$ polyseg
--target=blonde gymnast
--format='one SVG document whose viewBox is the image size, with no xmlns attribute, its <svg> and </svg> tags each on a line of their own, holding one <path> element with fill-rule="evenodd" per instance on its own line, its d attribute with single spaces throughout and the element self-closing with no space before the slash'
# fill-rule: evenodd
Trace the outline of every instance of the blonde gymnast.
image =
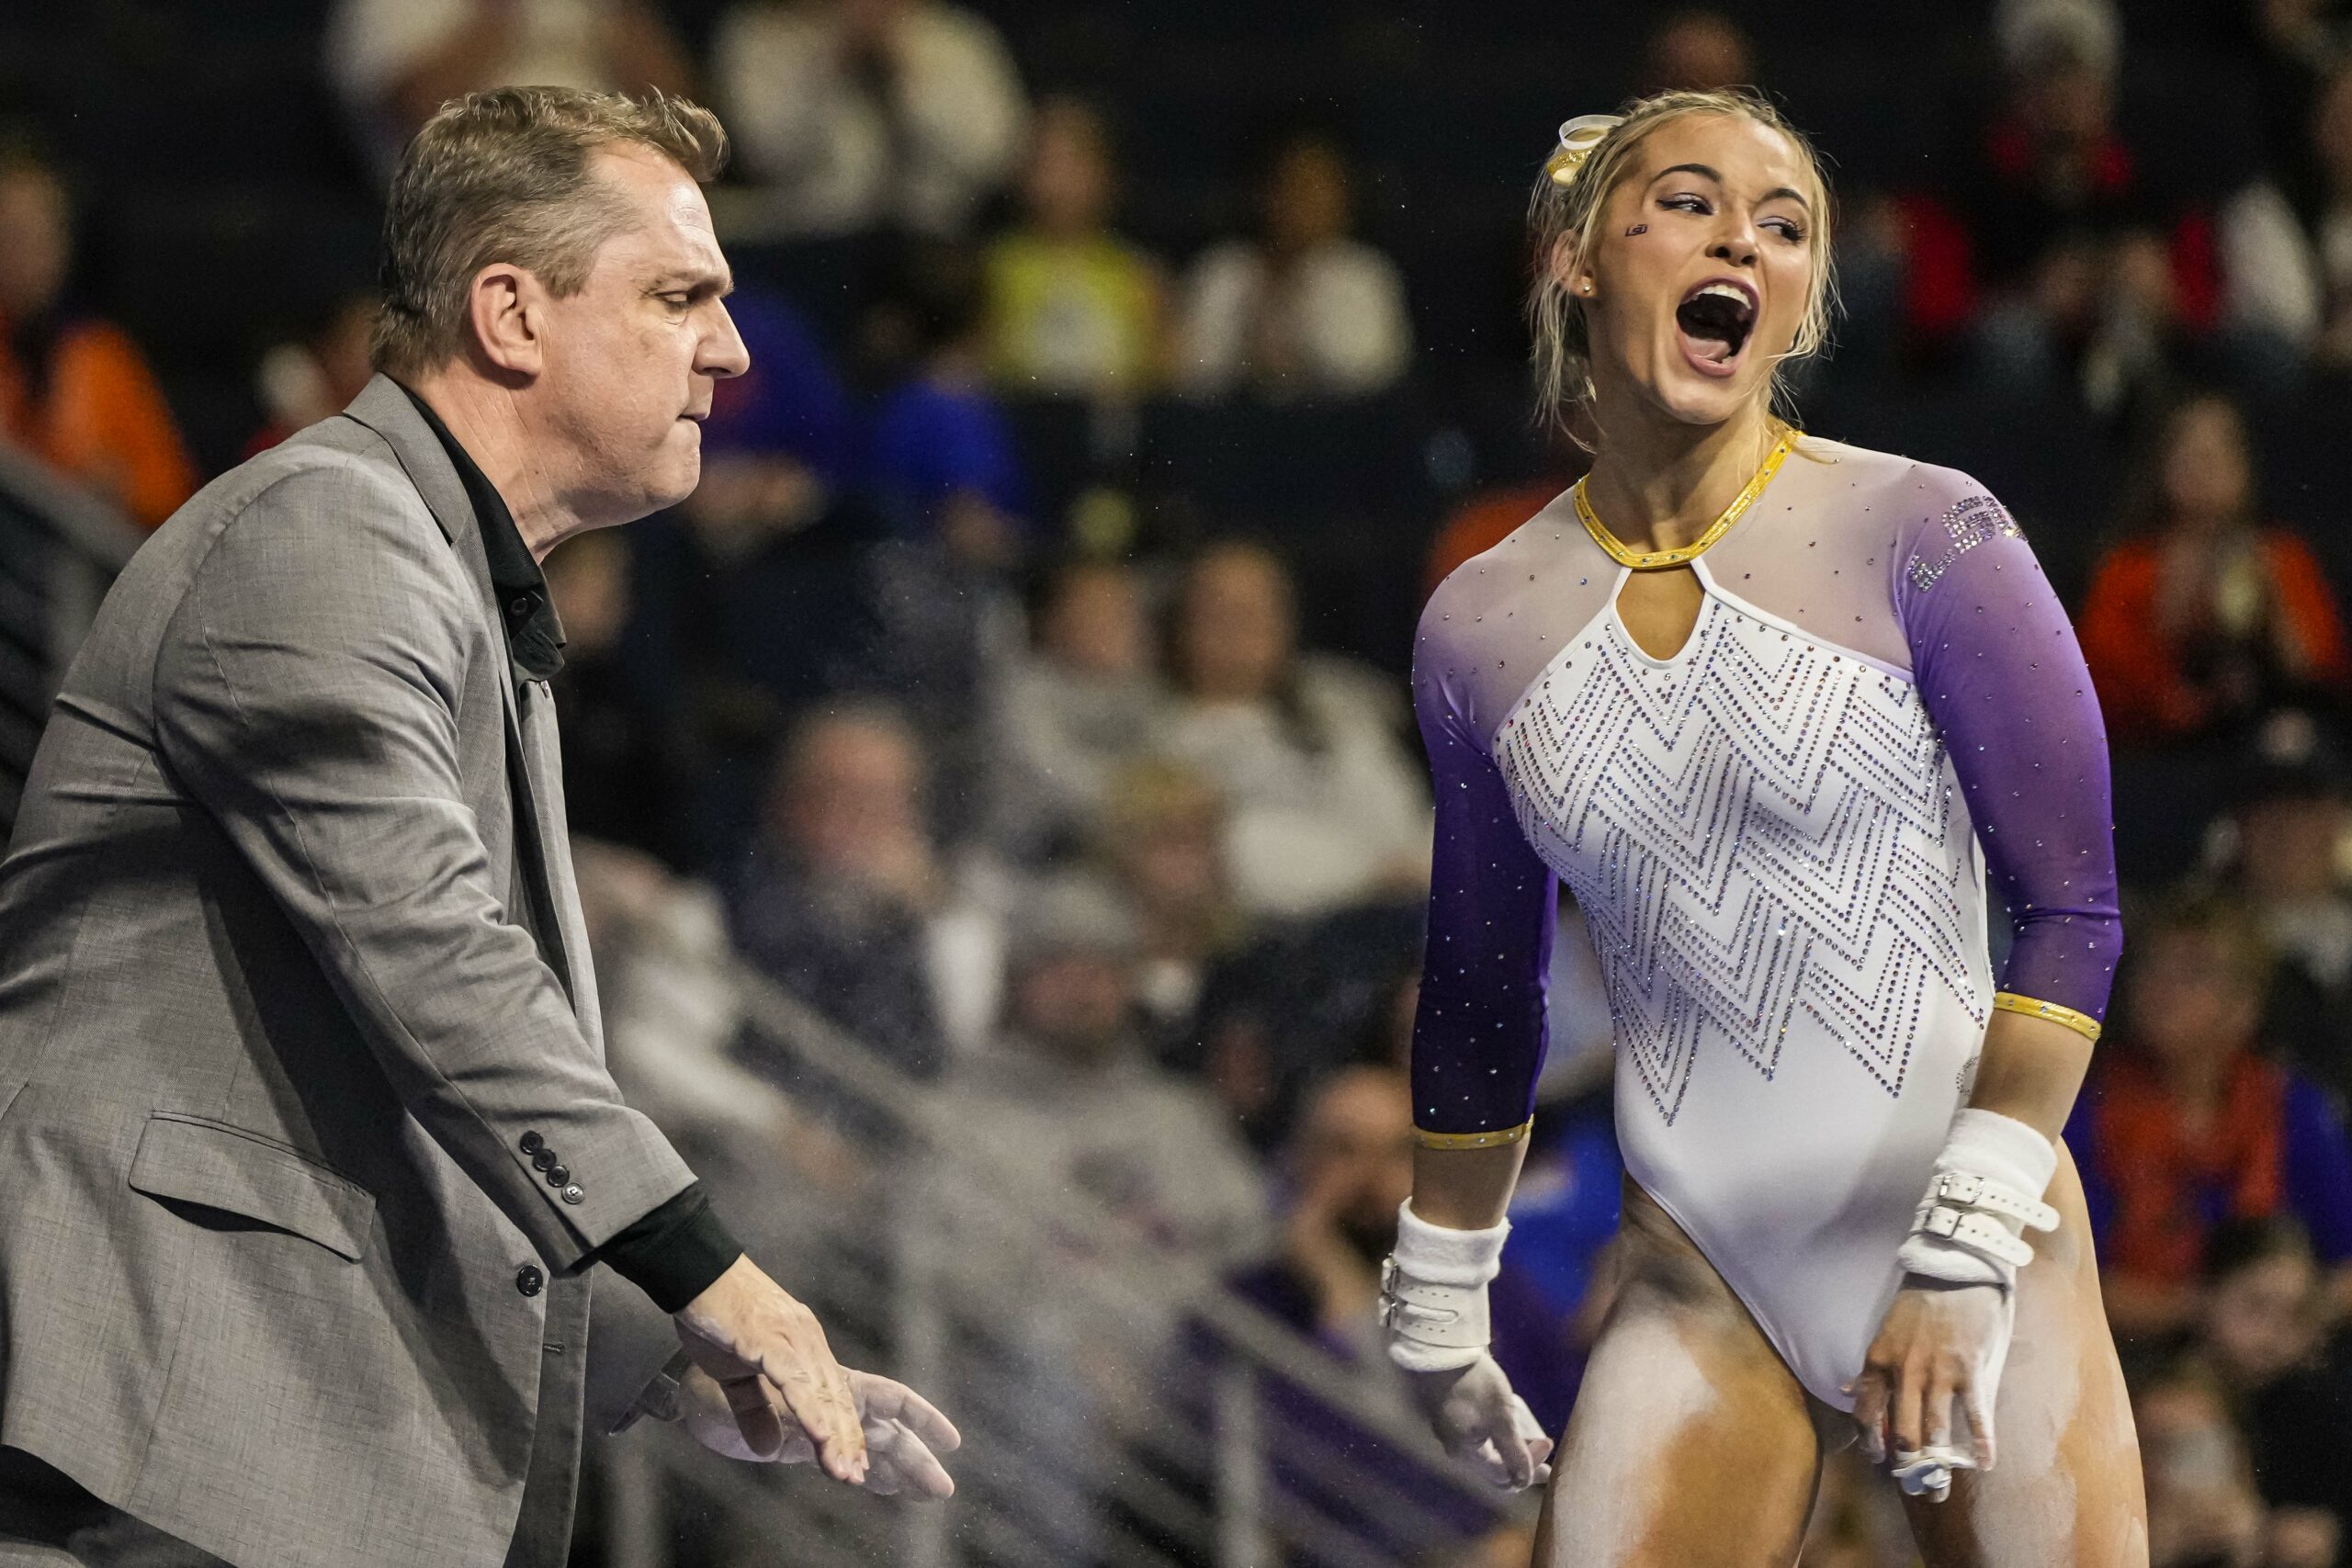
<svg viewBox="0 0 2352 1568">
<path fill-rule="evenodd" d="M 1386 1280 L 1390 1344 L 1449 1444 L 1515 1486 L 1550 1480 L 1536 1559 L 1550 1568 L 1782 1568 L 1794 1562 L 1824 1451 L 1853 1438 L 1895 1472 L 1932 1568 L 2136 1568 L 2147 1561 L 2135 1438 L 2098 1292 L 2079 1180 L 2057 1136 L 2080 1085 L 2120 951 L 2104 731 L 2070 625 L 2013 521 L 1965 474 L 1804 434 L 1772 413 L 1777 371 L 1822 344 L 1830 295 L 1829 195 L 1812 150 L 1767 101 L 1748 95 L 1670 93 L 1566 125 L 1532 201 L 1540 274 L 1531 303 L 1550 418 L 1580 404 L 1599 436 L 1589 478 L 1438 590 L 1419 628 L 1415 686 L 1441 813 L 1413 1072 L 1422 1150 Z M 1620 1043 L 1615 1117 L 1628 1172 L 1616 1293 L 1556 1456 L 1486 1353 L 1485 1300 L 1531 1118 L 1556 885 L 1567 883 L 1594 936 Z M 1997 982 L 1988 961 L 1988 900 L 2006 905 L 2016 940 Z"/>
</svg>

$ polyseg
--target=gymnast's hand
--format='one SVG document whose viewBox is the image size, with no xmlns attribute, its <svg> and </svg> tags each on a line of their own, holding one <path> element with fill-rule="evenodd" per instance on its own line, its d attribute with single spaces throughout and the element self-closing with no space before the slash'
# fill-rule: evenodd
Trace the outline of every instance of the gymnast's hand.
<svg viewBox="0 0 2352 1568">
<path fill-rule="evenodd" d="M 1995 1461 L 1994 1402 L 2014 1317 L 2011 1297 L 1996 1284 L 1957 1284 L 1906 1275 L 1867 1355 L 1863 1372 L 1849 1384 L 1862 1451 L 1872 1463 L 1886 1463 L 1891 1441 L 1895 1472 L 1907 1492 L 1943 1500 L 1956 1469 L 1989 1470 Z M 1966 1421 L 1968 1441 L 1954 1442 L 1955 1411 Z"/>
<path fill-rule="evenodd" d="M 1464 1368 L 1407 1373 L 1416 1399 L 1429 1416 L 1447 1452 L 1483 1470 L 1497 1484 L 1516 1491 L 1548 1482 L 1553 1444 L 1491 1355 L 1483 1354 Z"/>
<path fill-rule="evenodd" d="M 761 1457 L 778 1454 L 786 1445 L 786 1431 L 765 1389 L 780 1394 L 785 1410 L 813 1446 L 824 1470 L 836 1479 L 862 1485 L 867 1483 L 868 1453 L 861 1413 L 845 1370 L 837 1362 L 813 1314 L 743 1255 L 674 1318 L 681 1343 L 698 1368 L 727 1393 L 744 1443 Z"/>
<path fill-rule="evenodd" d="M 905 1492 L 928 1500 L 952 1496 L 955 1483 L 936 1456 L 960 1447 L 960 1434 L 950 1421 L 919 1394 L 892 1380 L 851 1369 L 843 1370 L 861 1420 L 870 1461 L 864 1488 L 886 1495 Z M 818 1451 L 806 1431 L 792 1419 L 772 1384 L 758 1374 L 723 1388 L 699 1366 L 688 1369 L 678 1389 L 682 1416 L 689 1433 L 707 1448 L 734 1460 L 786 1464 L 808 1463 Z M 752 1432 L 778 1440 L 754 1449 Z"/>
</svg>

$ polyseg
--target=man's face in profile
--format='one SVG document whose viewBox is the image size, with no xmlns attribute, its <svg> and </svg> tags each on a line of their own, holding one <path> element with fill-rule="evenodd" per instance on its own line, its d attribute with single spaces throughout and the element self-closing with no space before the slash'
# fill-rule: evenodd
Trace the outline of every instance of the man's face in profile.
<svg viewBox="0 0 2352 1568">
<path fill-rule="evenodd" d="M 700 474 L 700 424 L 710 410 L 716 379 L 743 373 L 749 355 L 722 301 L 732 284 L 701 189 L 684 170 L 650 149 L 616 145 L 594 154 L 594 172 L 617 191 L 630 220 L 599 248 L 582 289 L 549 303 L 543 388 L 553 431 L 578 455 L 580 493 L 570 498 L 583 519 L 597 525 L 626 522 L 679 502 L 693 491 Z"/>
</svg>

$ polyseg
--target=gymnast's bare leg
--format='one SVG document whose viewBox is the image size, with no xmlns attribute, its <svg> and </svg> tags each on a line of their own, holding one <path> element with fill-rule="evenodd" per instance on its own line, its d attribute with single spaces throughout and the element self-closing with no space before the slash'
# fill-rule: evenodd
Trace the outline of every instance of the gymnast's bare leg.
<svg viewBox="0 0 2352 1568">
<path fill-rule="evenodd" d="M 1612 1262 L 1616 1290 L 1560 1449 L 1538 1530 L 1534 1562 L 1541 1568 L 1788 1568 L 1797 1558 L 1818 1478 L 1824 1431 L 1804 1393 L 1744 1306 L 1682 1230 L 1629 1179 Z"/>
<path fill-rule="evenodd" d="M 1555 1463 L 1533 1561 L 1538 1568 L 1780 1568 L 1795 1563 L 1825 1449 L 1851 1439 L 1849 1418 L 1807 1395 L 1734 1293 L 1675 1223 L 1629 1180 L 1617 1259 L 1617 1292 Z M 1990 1472 L 1961 1472 L 1947 1501 L 1905 1500 L 1915 1536 L 1930 1568 L 2145 1568 L 2148 1559 L 2138 1450 L 2120 1369 L 2105 1322 L 2079 1179 L 2064 1150 L 2048 1199 L 2063 1221 L 2019 1278 L 2015 1337 L 1996 1404 L 1997 1462 Z"/>
</svg>

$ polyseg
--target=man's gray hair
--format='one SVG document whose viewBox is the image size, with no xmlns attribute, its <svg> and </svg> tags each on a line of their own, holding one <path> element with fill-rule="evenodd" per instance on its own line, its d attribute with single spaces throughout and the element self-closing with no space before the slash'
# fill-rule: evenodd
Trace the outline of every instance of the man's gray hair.
<svg viewBox="0 0 2352 1568">
<path fill-rule="evenodd" d="M 716 116 L 695 103 L 655 90 L 642 97 L 560 87 L 505 87 L 467 95 L 444 105 L 412 140 L 390 183 L 379 276 L 384 302 L 370 341 L 370 358 L 377 370 L 410 378 L 445 364 L 464 350 L 470 283 L 482 267 L 501 261 L 528 270 L 559 299 L 583 288 L 599 247 L 627 224 L 629 213 L 618 192 L 591 171 L 591 154 L 606 146 L 637 144 L 668 157 L 700 183 L 715 178 L 728 156 L 727 136 Z"/>
</svg>

